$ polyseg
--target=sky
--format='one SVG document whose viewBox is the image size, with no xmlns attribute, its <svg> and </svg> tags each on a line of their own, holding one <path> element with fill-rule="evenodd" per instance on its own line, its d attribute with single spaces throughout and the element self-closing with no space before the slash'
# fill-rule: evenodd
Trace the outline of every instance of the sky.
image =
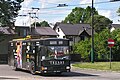
<svg viewBox="0 0 120 80">
<path fill-rule="evenodd" d="M 23 0 L 25 1 L 21 3 L 22 6 L 20 12 L 19 10 L 19 15 L 27 15 L 25 16 L 18 16 L 16 19 L 15 25 L 18 26 L 28 26 L 32 23 L 36 21 L 39 22 L 44 21 L 44 20 L 48 22 L 49 23 L 53 23 L 60 22 L 65 19 L 65 16 L 66 18 L 69 13 L 70 15 L 70 13 L 75 7 L 79 7 L 86 8 L 87 6 L 91 6 L 92 0 Z M 104 16 L 108 18 L 113 21 L 114 24 L 120 24 L 120 15 L 119 17 L 117 11 L 120 6 L 120 1 L 112 2 L 109 1 L 111 0 L 94 0 L 94 4 L 93 6 L 95 7 L 99 14 Z M 27 13 L 36 13 L 36 17 L 39 17 L 37 18 L 30 18 L 29 14 Z M 65 4 L 69 6 L 63 7 L 56 7 L 60 4 Z M 35 17 L 35 14 L 31 14 L 31 17 Z M 39 8 L 39 10 L 36 9 L 32 10 L 32 8 Z"/>
</svg>

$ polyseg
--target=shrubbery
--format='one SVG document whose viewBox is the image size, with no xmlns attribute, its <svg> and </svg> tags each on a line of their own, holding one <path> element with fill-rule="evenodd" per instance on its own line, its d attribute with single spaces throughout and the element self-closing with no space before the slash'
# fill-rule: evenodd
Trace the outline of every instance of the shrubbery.
<svg viewBox="0 0 120 80">
<path fill-rule="evenodd" d="M 108 61 L 109 59 L 110 50 L 109 49 L 107 40 L 110 38 L 114 39 L 115 41 L 115 45 L 116 46 L 112 47 L 112 60 L 115 60 L 120 61 L 120 46 L 119 48 L 120 42 L 120 31 L 119 29 L 112 31 L 114 32 L 109 32 L 109 30 L 107 29 L 105 29 L 99 33 L 95 33 L 94 36 L 94 55 L 95 61 Z M 82 58 L 86 61 L 90 61 L 91 46 L 91 39 L 87 39 L 83 41 L 79 41 L 81 42 L 75 44 L 74 47 L 74 52 L 77 53 L 81 54 L 81 58 Z"/>
</svg>

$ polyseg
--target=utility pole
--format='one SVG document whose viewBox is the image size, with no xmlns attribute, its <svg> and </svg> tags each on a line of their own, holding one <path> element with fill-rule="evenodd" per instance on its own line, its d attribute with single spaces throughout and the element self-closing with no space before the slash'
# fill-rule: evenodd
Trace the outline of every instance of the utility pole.
<svg viewBox="0 0 120 80">
<path fill-rule="evenodd" d="M 91 44 L 92 42 L 91 47 L 91 62 L 94 63 L 94 9 L 93 11 L 94 7 L 94 0 L 92 0 L 92 11 L 91 15 L 92 17 L 92 23 L 91 24 L 92 28 L 92 32 L 91 30 L 92 34 L 92 41 Z"/>
<path fill-rule="evenodd" d="M 29 34 L 33 33 L 32 32 L 31 25 L 31 13 L 27 13 L 29 14 L 29 18 L 30 28 L 29 26 L 30 30 Z"/>
<path fill-rule="evenodd" d="M 36 18 L 38 18 L 36 14 L 37 13 L 33 13 L 34 15 L 35 16 L 30 18 L 35 18 L 35 23 L 34 27 L 36 28 Z"/>
<path fill-rule="evenodd" d="M 38 18 L 36 14 L 37 14 L 37 12 L 33 12 L 33 10 L 37 10 L 37 11 L 41 9 L 39 8 L 33 8 L 32 6 L 32 9 L 30 13 L 28 13 L 29 15 L 30 29 L 30 34 L 32 34 L 32 29 L 31 22 L 31 18 L 35 18 L 35 23 L 34 27 L 36 28 L 36 18 Z"/>
<path fill-rule="evenodd" d="M 36 27 L 36 18 L 38 18 L 36 14 L 38 13 L 36 12 L 32 14 L 36 15 L 32 18 L 35 18 L 35 29 Z M 40 10 L 40 8 L 36 8 L 32 7 L 32 10 L 38 10 L 36 11 Z"/>
<path fill-rule="evenodd" d="M 95 55 L 94 52 L 94 9 L 93 11 L 94 7 L 94 0 L 92 0 L 92 15 L 91 13 L 92 19 L 92 24 L 91 22 L 92 30 L 92 38 L 91 51 L 91 62 L 94 63 L 94 58 L 95 60 L 94 55 Z M 110 0 L 110 2 L 113 2 L 120 1 L 120 0 Z"/>
</svg>

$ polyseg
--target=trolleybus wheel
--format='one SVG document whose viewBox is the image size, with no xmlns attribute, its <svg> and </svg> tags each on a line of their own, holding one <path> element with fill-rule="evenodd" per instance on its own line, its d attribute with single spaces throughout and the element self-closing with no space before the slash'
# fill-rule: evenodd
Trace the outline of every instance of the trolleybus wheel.
<svg viewBox="0 0 120 80">
<path fill-rule="evenodd" d="M 31 74 L 35 75 L 35 64 L 32 60 L 30 67 L 30 70 Z"/>
</svg>

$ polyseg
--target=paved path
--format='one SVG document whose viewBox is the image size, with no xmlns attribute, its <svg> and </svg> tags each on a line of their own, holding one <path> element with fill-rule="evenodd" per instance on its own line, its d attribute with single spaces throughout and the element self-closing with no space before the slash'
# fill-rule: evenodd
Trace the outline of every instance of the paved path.
<svg viewBox="0 0 120 80">
<path fill-rule="evenodd" d="M 6 65 L 0 65 L 0 80 L 120 80 L 120 73 L 116 72 L 110 72 L 110 71 L 108 72 L 104 71 L 88 70 L 81 69 L 77 68 L 72 68 L 72 71 L 68 73 L 64 73 L 61 75 L 60 76 L 56 75 L 41 76 L 40 74 L 38 75 L 31 75 L 29 72 L 25 71 L 16 71 L 12 70 L 10 66 Z"/>
</svg>

